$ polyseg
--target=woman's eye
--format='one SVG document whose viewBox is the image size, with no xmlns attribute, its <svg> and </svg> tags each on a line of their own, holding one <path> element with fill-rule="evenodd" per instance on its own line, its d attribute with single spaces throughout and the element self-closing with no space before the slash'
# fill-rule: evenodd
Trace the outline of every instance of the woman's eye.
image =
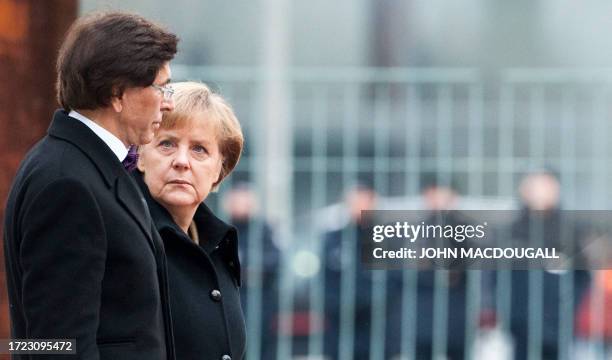
<svg viewBox="0 0 612 360">
<path fill-rule="evenodd" d="M 197 145 L 193 147 L 194 152 L 203 154 L 207 153 L 207 151 L 205 147 L 198 145 Z"/>
<path fill-rule="evenodd" d="M 171 148 L 173 144 L 168 140 L 164 140 L 160 142 L 159 145 L 160 146 L 164 148 Z"/>
</svg>

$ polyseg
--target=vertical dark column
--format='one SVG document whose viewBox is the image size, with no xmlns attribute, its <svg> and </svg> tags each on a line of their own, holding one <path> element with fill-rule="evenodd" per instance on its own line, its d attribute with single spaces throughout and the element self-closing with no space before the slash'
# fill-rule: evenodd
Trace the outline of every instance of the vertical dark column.
<svg viewBox="0 0 612 360">
<path fill-rule="evenodd" d="M 4 213 L 7 193 L 19 163 L 30 147 L 43 136 L 48 126 L 53 112 L 58 106 L 55 95 L 55 62 L 59 46 L 66 31 L 77 15 L 78 0 L 0 0 L 0 219 L 4 219 Z M 8 306 L 4 268 L 4 257 L 0 256 L 0 338 L 9 338 Z M 3 220 L 0 220 L 0 233 L 3 233 Z"/>
</svg>

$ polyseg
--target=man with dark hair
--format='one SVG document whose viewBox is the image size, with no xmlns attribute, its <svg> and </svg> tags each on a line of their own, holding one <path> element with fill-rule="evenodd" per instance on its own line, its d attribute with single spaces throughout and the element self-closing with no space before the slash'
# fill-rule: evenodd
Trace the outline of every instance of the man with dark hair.
<svg viewBox="0 0 612 360">
<path fill-rule="evenodd" d="M 173 110 L 172 90 L 168 85 L 171 73 L 169 63 L 176 53 L 177 37 L 140 16 L 121 13 L 101 13 L 80 19 L 71 27 L 59 53 L 57 91 L 62 108 L 55 113 L 47 134 L 26 156 L 17 173 L 7 202 L 4 239 L 12 337 L 22 339 L 76 339 L 76 355 L 66 355 L 71 359 L 175 359 L 168 302 L 165 257 L 162 243 L 153 226 L 141 193 L 122 164 L 128 153 L 128 146 L 149 143 L 161 121 L 162 112 Z M 20 359 L 29 359 L 31 355 L 14 355 Z M 63 358 L 52 354 L 51 359 Z"/>
</svg>

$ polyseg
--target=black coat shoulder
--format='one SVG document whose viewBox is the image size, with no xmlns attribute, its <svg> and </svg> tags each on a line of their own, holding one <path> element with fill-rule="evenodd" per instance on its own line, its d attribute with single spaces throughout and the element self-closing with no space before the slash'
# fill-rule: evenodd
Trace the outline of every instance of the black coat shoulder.
<svg viewBox="0 0 612 360">
<path fill-rule="evenodd" d="M 9 195 L 5 215 L 4 249 L 10 308 L 12 338 L 74 338 L 78 342 L 76 359 L 174 359 L 170 324 L 165 279 L 163 245 L 154 231 L 140 192 L 112 151 L 85 125 L 59 111 L 55 116 L 48 133 L 28 154 L 20 166 Z"/>
</svg>

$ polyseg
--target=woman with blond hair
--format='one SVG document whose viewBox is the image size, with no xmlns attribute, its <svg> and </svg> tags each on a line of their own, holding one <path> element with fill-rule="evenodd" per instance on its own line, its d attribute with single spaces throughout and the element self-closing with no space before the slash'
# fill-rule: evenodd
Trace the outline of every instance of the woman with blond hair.
<svg viewBox="0 0 612 360">
<path fill-rule="evenodd" d="M 237 119 L 228 103 L 204 84 L 192 82 L 172 84 L 175 108 L 173 112 L 165 114 L 152 142 L 140 148 L 135 177 L 143 190 L 153 221 L 162 238 L 167 256 L 170 300 L 177 359 L 242 359 L 245 351 L 245 325 L 239 297 L 240 269 L 236 229 L 215 216 L 203 202 L 211 191 L 218 187 L 222 180 L 228 176 L 237 164 L 243 147 L 243 135 Z"/>
</svg>

